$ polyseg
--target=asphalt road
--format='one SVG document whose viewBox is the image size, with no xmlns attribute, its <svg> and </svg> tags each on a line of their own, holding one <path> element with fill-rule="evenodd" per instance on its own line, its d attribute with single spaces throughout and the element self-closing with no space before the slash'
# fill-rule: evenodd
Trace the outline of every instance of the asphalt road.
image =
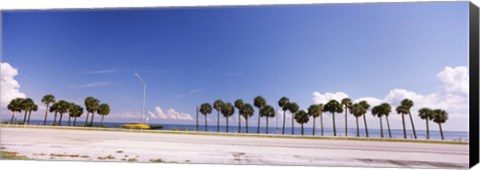
<svg viewBox="0 0 480 170">
<path fill-rule="evenodd" d="M 2 148 L 7 151 L 16 152 L 33 159 L 46 160 L 78 160 L 111 161 L 165 162 L 184 163 L 252 164 L 288 165 L 337 166 L 397 167 L 440 168 L 468 168 L 468 145 L 436 144 L 392 142 L 364 141 L 296 139 L 246 137 L 168 134 L 128 132 L 95 131 L 22 128 L 5 128 L 1 127 L 0 140 Z"/>
</svg>

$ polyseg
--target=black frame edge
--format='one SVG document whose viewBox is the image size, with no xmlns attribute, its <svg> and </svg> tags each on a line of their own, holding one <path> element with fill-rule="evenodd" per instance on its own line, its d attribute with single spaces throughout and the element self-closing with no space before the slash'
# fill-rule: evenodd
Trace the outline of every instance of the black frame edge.
<svg viewBox="0 0 480 170">
<path fill-rule="evenodd" d="M 480 111 L 479 108 L 480 103 L 479 102 L 479 64 L 480 66 L 479 55 L 479 9 L 476 5 L 469 1 L 469 66 L 470 78 L 469 87 L 470 91 L 469 100 L 470 100 L 469 107 L 469 123 L 470 127 L 469 132 L 470 139 L 469 146 L 469 164 L 470 168 L 478 164 L 479 160 L 479 128 L 480 130 L 479 121 L 480 121 L 479 116 Z"/>
</svg>

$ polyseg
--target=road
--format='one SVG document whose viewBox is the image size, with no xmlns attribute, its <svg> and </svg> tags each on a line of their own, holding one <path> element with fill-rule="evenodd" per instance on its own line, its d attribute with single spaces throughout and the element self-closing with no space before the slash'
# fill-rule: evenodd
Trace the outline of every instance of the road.
<svg viewBox="0 0 480 170">
<path fill-rule="evenodd" d="M 468 145 L 438 144 L 391 142 L 334 140 L 293 139 L 225 136 L 192 135 L 149 133 L 76 130 L 21 128 L 2 128 L 0 130 L 0 139 L 2 150 L 19 153 L 32 159 L 43 160 L 84 160 L 107 161 L 156 162 L 192 163 L 239 164 L 297 165 L 318 166 L 352 166 L 375 167 L 403 167 L 426 168 L 468 168 Z"/>
</svg>

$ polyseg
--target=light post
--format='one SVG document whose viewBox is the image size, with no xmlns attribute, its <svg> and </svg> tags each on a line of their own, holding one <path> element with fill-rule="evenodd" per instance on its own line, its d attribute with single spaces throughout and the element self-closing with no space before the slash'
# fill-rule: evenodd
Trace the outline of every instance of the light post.
<svg viewBox="0 0 480 170">
<path fill-rule="evenodd" d="M 141 122 L 143 125 L 144 121 L 143 123 L 144 113 L 145 102 L 146 90 L 146 85 L 145 83 L 138 73 L 134 73 L 135 76 L 137 76 L 143 85 L 143 96 L 142 109 Z"/>
</svg>

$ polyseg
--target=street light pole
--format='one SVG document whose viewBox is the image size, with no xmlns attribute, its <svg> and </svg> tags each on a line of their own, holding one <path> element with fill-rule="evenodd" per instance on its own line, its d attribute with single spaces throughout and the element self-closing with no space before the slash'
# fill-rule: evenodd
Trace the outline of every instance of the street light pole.
<svg viewBox="0 0 480 170">
<path fill-rule="evenodd" d="M 137 76 L 143 85 L 143 96 L 142 109 L 141 122 L 143 125 L 144 121 L 143 123 L 144 113 L 145 104 L 146 88 L 146 84 L 143 80 L 138 73 L 134 73 L 135 76 Z"/>
<path fill-rule="evenodd" d="M 278 123 L 278 106 L 276 103 L 275 108 L 275 110 L 276 114 L 275 112 L 276 118 L 276 126 L 277 134 L 279 134 Z M 278 80 L 276 76 L 275 78 L 276 92 L 275 96 L 275 100 L 278 101 Z"/>
</svg>

